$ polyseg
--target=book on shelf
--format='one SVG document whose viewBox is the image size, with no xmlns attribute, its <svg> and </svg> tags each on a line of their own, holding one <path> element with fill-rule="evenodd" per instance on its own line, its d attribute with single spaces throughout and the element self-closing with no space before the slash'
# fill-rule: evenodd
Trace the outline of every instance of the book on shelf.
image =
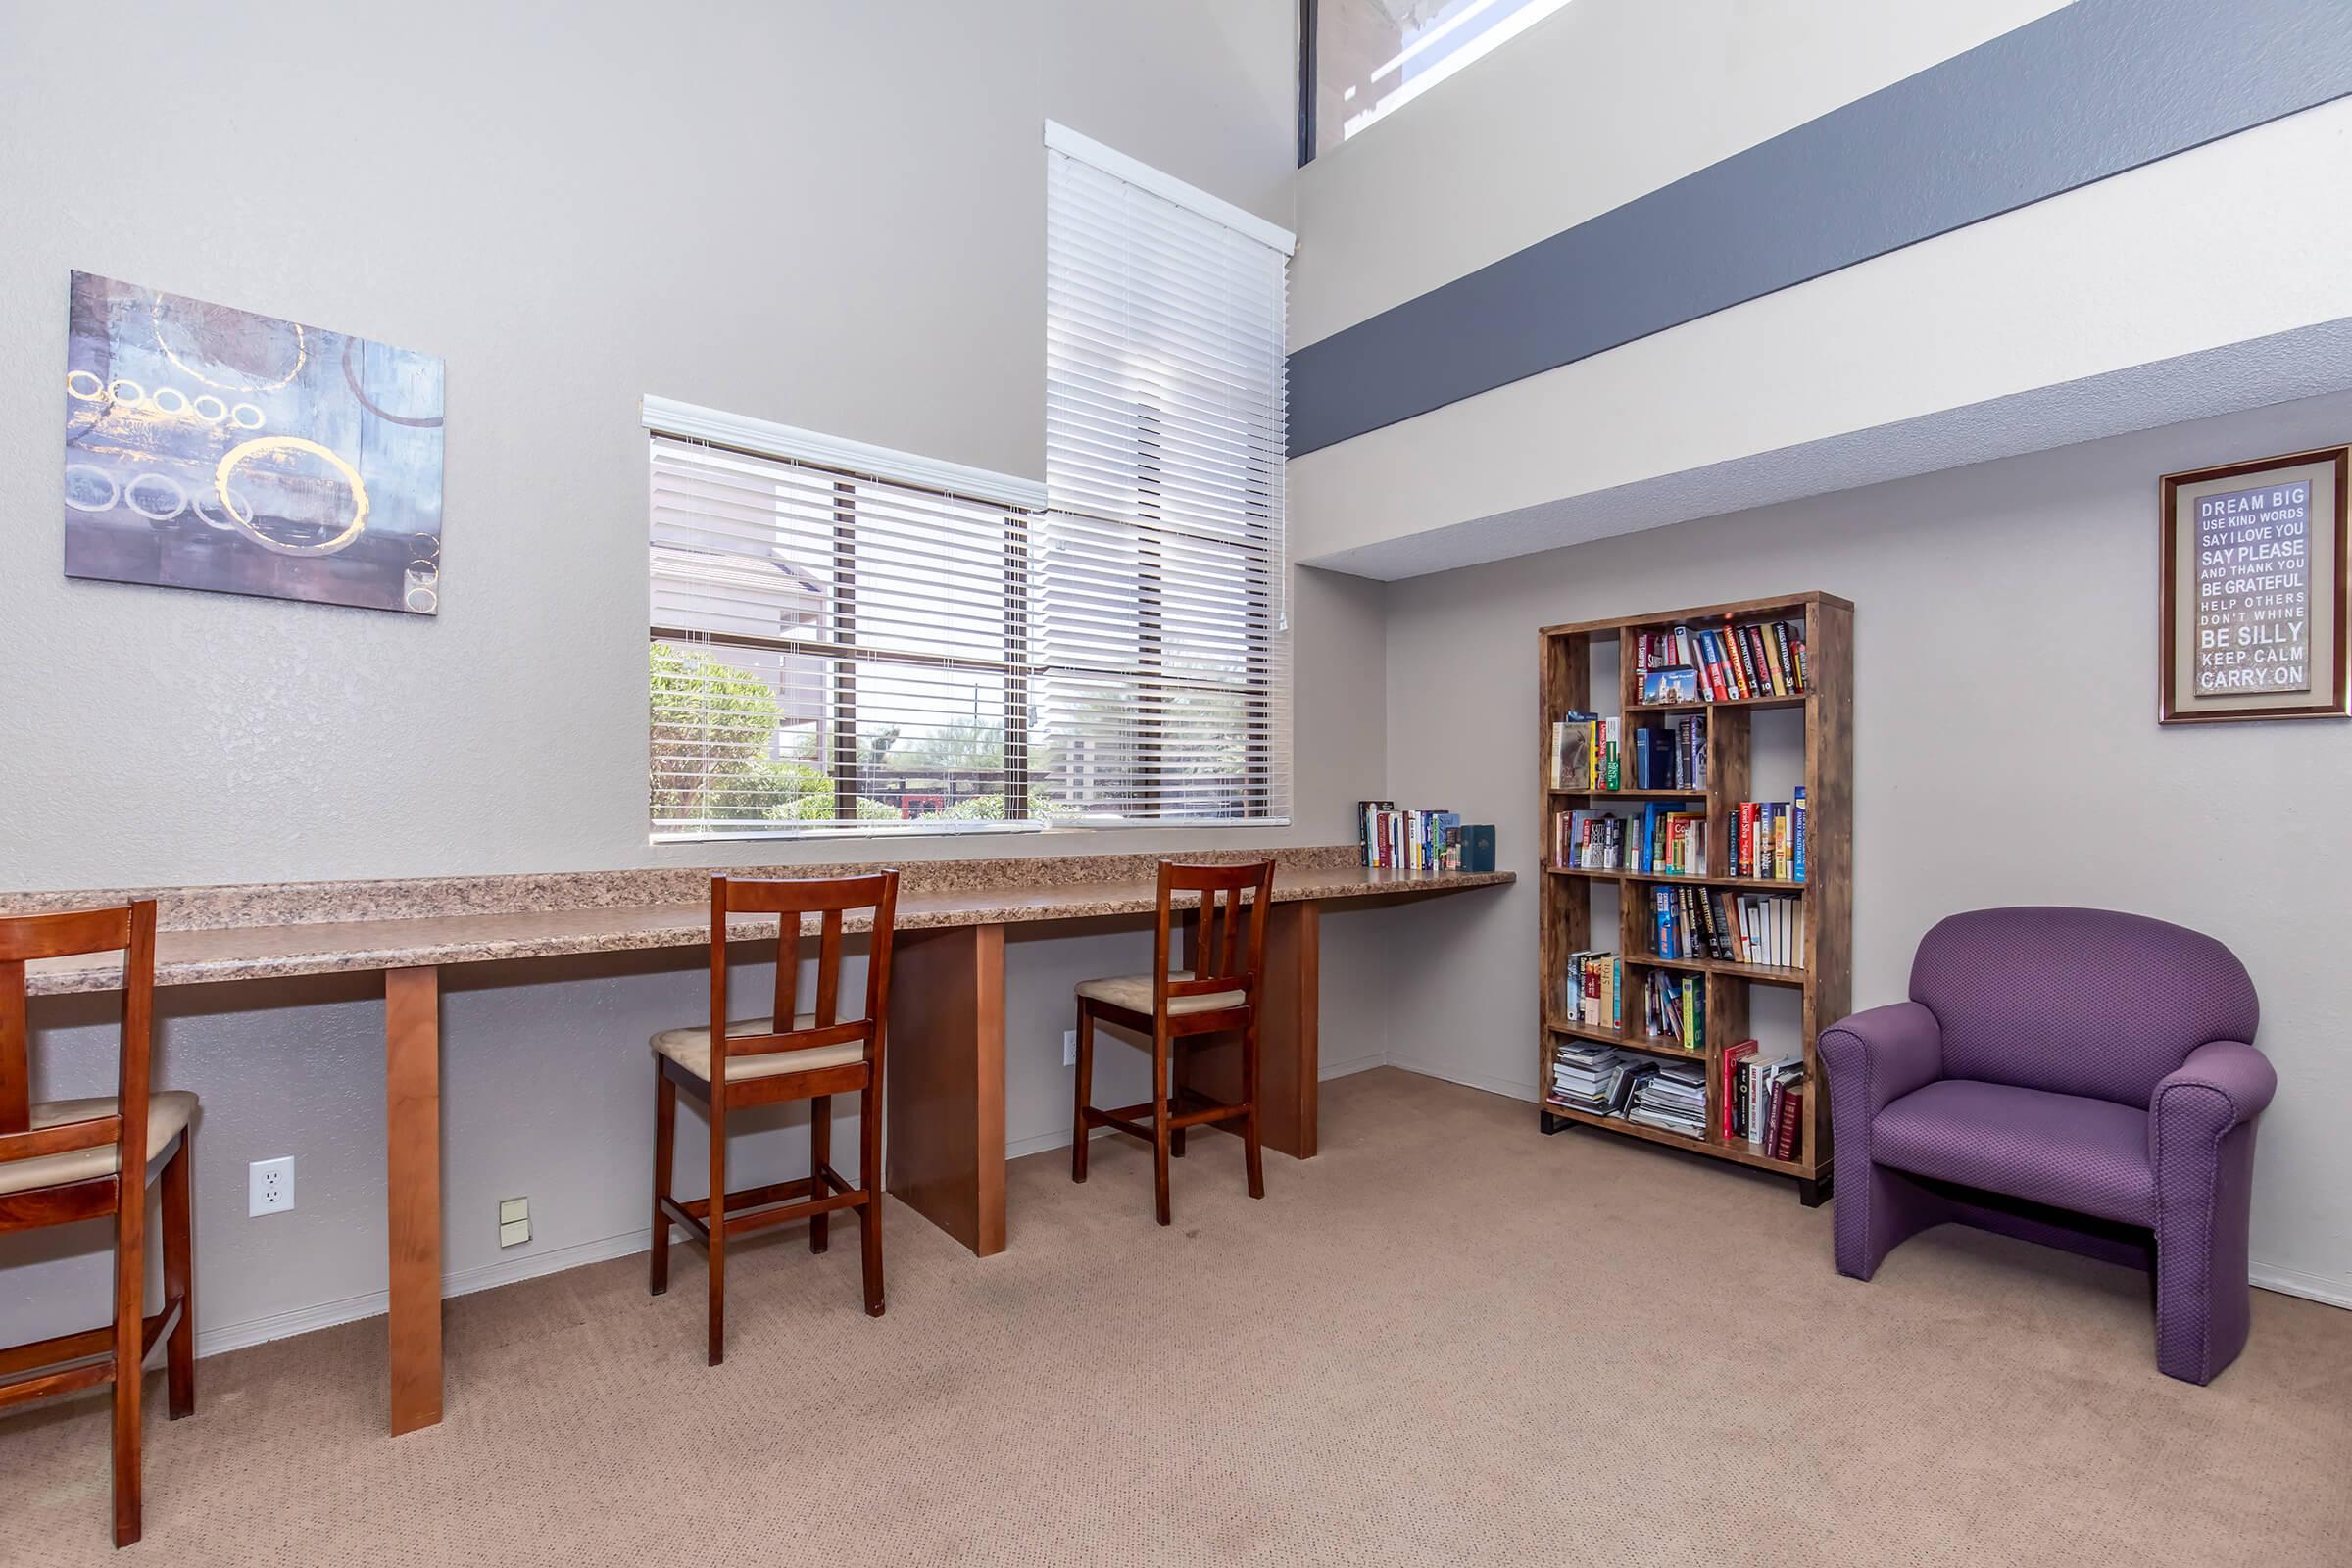
<svg viewBox="0 0 2352 1568">
<path fill-rule="evenodd" d="M 1740 802 L 1731 808 L 1728 826 L 1731 841 L 1728 874 L 1765 880 L 1805 881 L 1805 866 L 1797 852 L 1801 837 L 1800 823 L 1806 805 L 1802 786 L 1798 786 L 1790 802 Z"/>
<path fill-rule="evenodd" d="M 1419 871 L 1457 871 L 1464 868 L 1464 828 L 1459 813 L 1446 810 L 1397 809 L 1392 801 L 1359 801 L 1359 862 L 1362 866 Z"/>
<path fill-rule="evenodd" d="M 1658 957 L 1677 960 L 1708 959 L 1786 968 L 1803 968 L 1805 961 L 1803 909 L 1798 900 L 1791 895 L 1740 894 L 1735 890 L 1661 886 L 1650 889 L 1654 950 Z"/>
<path fill-rule="evenodd" d="M 1642 790 L 1688 789 L 1702 792 L 1706 787 L 1706 722 L 1704 714 L 1674 715 L 1665 723 L 1639 726 L 1633 733 L 1631 787 Z"/>
<path fill-rule="evenodd" d="M 1651 1038 L 1670 1041 L 1688 1052 L 1702 1052 L 1705 1040 L 1704 979 L 1695 975 L 1672 975 L 1652 970 L 1645 972 L 1643 979 L 1644 1030 Z"/>
<path fill-rule="evenodd" d="M 1759 1043 L 1750 1038 L 1726 1049 L 1721 1059 L 1723 1114 L 1720 1130 L 1725 1139 L 1743 1142 L 1777 1158 L 1794 1159 L 1800 1146 L 1798 1111 L 1803 1100 L 1805 1068 L 1801 1057 L 1786 1054 L 1769 1058 L 1761 1056 Z"/>
<path fill-rule="evenodd" d="M 1570 710 L 1552 723 L 1550 788 L 1565 792 L 1613 791 L 1627 786 L 1628 771 L 1625 762 L 1621 719 L 1579 710 Z"/>
<path fill-rule="evenodd" d="M 1705 874 L 1705 812 L 1681 809 L 1669 803 L 1646 802 L 1637 815 L 1629 816 L 1598 808 L 1579 808 L 1554 813 L 1552 863 L 1563 868 L 1684 875 Z"/>
<path fill-rule="evenodd" d="M 1702 1064 L 1651 1061 L 1629 1071 L 1632 1086 L 1623 1114 L 1627 1120 L 1693 1139 L 1704 1139 L 1706 1078 Z"/>
<path fill-rule="evenodd" d="M 1615 953 L 1585 950 L 1568 955 L 1563 968 L 1561 1001 L 1563 1020 L 1589 1028 L 1617 1030 L 1623 1028 L 1622 1005 L 1623 964 Z"/>
<path fill-rule="evenodd" d="M 1636 1059 L 1613 1047 L 1576 1039 L 1555 1040 L 1550 1062 L 1549 1094 L 1556 1104 L 1596 1115 L 1609 1115 L 1623 1109 L 1617 1096 L 1622 1082 Z"/>
<path fill-rule="evenodd" d="M 1698 697 L 1706 702 L 1728 702 L 1801 695 L 1807 688 L 1803 619 L 1799 618 L 1740 623 L 1728 616 L 1721 627 L 1676 626 L 1667 631 L 1640 633 L 1636 639 L 1637 679 L 1645 696 L 1653 689 L 1650 674 L 1688 669 L 1694 673 Z"/>
</svg>

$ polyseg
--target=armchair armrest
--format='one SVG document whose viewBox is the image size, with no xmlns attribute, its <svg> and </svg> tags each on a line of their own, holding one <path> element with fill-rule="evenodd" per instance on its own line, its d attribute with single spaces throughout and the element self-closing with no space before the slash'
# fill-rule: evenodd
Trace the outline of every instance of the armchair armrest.
<svg viewBox="0 0 2352 1568">
<path fill-rule="evenodd" d="M 1886 1103 L 1941 1077 L 1940 1024 L 1932 1011 L 1921 1004 L 1909 1001 L 1873 1008 L 1848 1016 L 1819 1034 L 1818 1049 L 1832 1076 L 1861 1088 L 1865 1117 L 1875 1116 Z"/>
<path fill-rule="evenodd" d="M 2216 1139 L 2255 1118 L 2273 1101 L 2278 1074 L 2263 1054 L 2247 1042 L 2218 1041 L 2199 1047 L 2172 1073 L 2159 1082 L 2150 1101 L 2151 1136 L 2161 1145 L 2169 1128 L 2175 1136 L 2202 1135 Z"/>
</svg>

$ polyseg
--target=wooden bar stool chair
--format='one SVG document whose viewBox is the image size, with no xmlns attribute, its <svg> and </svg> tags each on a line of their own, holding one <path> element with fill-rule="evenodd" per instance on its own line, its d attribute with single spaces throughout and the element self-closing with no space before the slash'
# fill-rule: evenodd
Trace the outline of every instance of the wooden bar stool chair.
<svg viewBox="0 0 2352 1568">
<path fill-rule="evenodd" d="M 1078 1023 L 1072 1170 L 1075 1183 L 1087 1180 L 1090 1129 L 1109 1126 L 1152 1145 L 1157 1223 L 1170 1225 L 1169 1160 L 1182 1155 L 1186 1128 L 1240 1119 L 1250 1196 L 1263 1199 L 1262 1161 L 1256 1111 L 1259 1078 L 1257 1005 L 1274 865 L 1268 860 L 1241 865 L 1203 865 L 1162 861 L 1159 865 L 1152 972 L 1082 981 L 1076 988 Z M 1106 1111 L 1091 1105 L 1094 1025 L 1099 1017 L 1152 1035 L 1152 1100 Z M 1241 1032 L 1244 1098 L 1239 1103 L 1221 1103 L 1174 1086 L 1177 1048 L 1183 1041 L 1222 1031 Z M 1170 972 L 1172 899 L 1179 892 L 1200 893 L 1193 967 Z"/>
<path fill-rule="evenodd" d="M 167 1345 L 169 1418 L 175 1420 L 194 1412 L 190 1204 L 194 1094 L 149 1091 L 156 905 L 144 901 L 124 906 L 53 914 L 0 917 L 0 1234 L 110 1216 L 115 1226 L 115 1288 L 112 1325 L 0 1349 L 0 1408 L 112 1382 L 115 1544 L 126 1546 L 141 1537 L 141 1368 L 159 1339 Z M 125 955 L 117 1098 L 30 1102 L 25 963 L 30 959 L 120 951 Z M 162 1242 L 166 1298 L 161 1312 L 145 1316 L 144 1228 L 148 1172 L 167 1155 L 162 1171 Z"/>
<path fill-rule="evenodd" d="M 667 1288 L 670 1226 L 676 1223 L 706 1246 L 709 1262 L 709 1365 L 723 1361 L 724 1262 L 728 1237 L 807 1217 L 811 1252 L 826 1251 L 830 1213 L 855 1209 L 859 1223 L 866 1312 L 884 1314 L 881 1219 L 884 1048 L 898 870 L 869 875 L 827 879 L 737 881 L 713 877 L 711 890 L 710 1008 L 707 1024 L 662 1031 L 651 1038 L 658 1073 L 650 1292 L 661 1296 Z M 803 1179 L 734 1192 L 726 1187 L 727 1119 L 737 1109 L 803 1098 L 810 1102 L 810 1175 Z M 726 991 L 730 914 L 779 914 L 773 1006 L 769 1016 L 729 1022 Z M 677 1091 L 682 1089 L 709 1106 L 710 1198 L 679 1203 L 671 1195 Z M 846 914 L 872 909 L 863 1012 L 851 1021 L 837 1019 Z M 830 1095 L 855 1092 L 860 1097 L 860 1184 L 853 1190 L 830 1164 Z M 797 1007 L 802 918 L 819 915 L 820 943 L 813 1011 Z M 714 1074 L 714 1040 L 723 1068 Z"/>
</svg>

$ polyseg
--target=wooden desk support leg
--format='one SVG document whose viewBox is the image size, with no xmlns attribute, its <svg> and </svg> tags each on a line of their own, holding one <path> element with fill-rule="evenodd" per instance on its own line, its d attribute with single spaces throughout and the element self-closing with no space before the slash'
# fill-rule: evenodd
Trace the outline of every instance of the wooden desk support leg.
<svg viewBox="0 0 2352 1568">
<path fill-rule="evenodd" d="M 1259 1119 L 1262 1146 L 1303 1160 L 1317 1152 L 1319 1043 L 1319 906 L 1310 902 L 1288 902 L 1274 905 L 1267 930 L 1264 976 L 1261 982 Z M 1234 1102 L 1243 1096 L 1239 1036 L 1216 1036 L 1181 1048 L 1181 1085 L 1221 1102 Z M 1187 926 L 1186 962 L 1192 962 L 1193 924 Z M 1238 1132 L 1238 1124 L 1216 1124 L 1221 1132 Z"/>
<path fill-rule="evenodd" d="M 388 1212 L 390 1274 L 390 1427 L 394 1436 L 437 1424 L 443 1414 L 441 1194 L 440 1189 L 440 986 L 437 966 L 389 969 L 386 974 Z"/>
<path fill-rule="evenodd" d="M 1004 928 L 998 924 L 898 932 L 894 949 L 886 1066 L 887 1190 L 980 1256 L 1003 1251 L 1006 1240 L 1005 1196 Z"/>
</svg>

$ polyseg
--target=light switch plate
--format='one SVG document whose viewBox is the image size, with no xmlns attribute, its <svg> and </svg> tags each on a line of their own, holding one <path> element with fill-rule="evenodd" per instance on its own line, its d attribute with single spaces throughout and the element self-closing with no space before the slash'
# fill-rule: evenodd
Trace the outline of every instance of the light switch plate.
<svg viewBox="0 0 2352 1568">
<path fill-rule="evenodd" d="M 1063 1051 L 1062 1059 L 1064 1067 L 1072 1067 L 1076 1066 L 1077 1033 L 1074 1029 L 1063 1031 Z"/>
<path fill-rule="evenodd" d="M 525 1244 L 531 1239 L 528 1218 L 500 1224 L 500 1247 L 505 1248 Z"/>
<path fill-rule="evenodd" d="M 503 1200 L 500 1208 L 500 1221 L 502 1226 L 529 1219 L 527 1197 Z"/>
</svg>

